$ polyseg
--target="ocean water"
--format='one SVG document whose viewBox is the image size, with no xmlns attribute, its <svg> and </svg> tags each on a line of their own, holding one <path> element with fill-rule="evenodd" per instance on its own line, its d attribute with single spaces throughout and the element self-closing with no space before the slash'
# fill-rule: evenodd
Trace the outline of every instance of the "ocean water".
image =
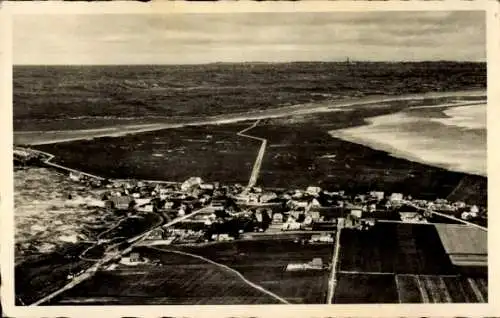
<svg viewBox="0 0 500 318">
<path fill-rule="evenodd" d="M 462 172 L 485 176 L 487 175 L 486 110 L 486 104 L 481 105 L 461 106 L 449 108 L 444 111 L 446 118 L 433 117 L 415 112 L 403 112 L 370 118 L 367 125 L 339 130 L 329 131 L 332 136 L 348 141 L 365 145 L 375 149 L 386 151 L 397 157 L 445 168 L 454 171 Z"/>
</svg>

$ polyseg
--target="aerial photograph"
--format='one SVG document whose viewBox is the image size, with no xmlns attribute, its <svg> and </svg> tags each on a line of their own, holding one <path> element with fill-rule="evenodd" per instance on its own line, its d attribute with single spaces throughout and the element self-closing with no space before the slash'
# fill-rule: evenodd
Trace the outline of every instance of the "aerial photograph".
<svg viewBox="0 0 500 318">
<path fill-rule="evenodd" d="M 367 12 L 274 12 L 135 14 L 16 14 L 13 18 L 13 114 L 15 306 L 164 305 L 341 304 L 488 303 L 488 218 L 486 118 L 487 109 L 486 16 L 485 11 L 371 11 Z"/>
</svg>

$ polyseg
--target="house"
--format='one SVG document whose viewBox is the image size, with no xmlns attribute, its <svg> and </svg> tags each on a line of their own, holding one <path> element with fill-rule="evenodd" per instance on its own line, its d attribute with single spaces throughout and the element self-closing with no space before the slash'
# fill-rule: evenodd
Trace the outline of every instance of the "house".
<svg viewBox="0 0 500 318">
<path fill-rule="evenodd" d="M 321 207 L 321 205 L 319 201 L 315 198 L 313 198 L 309 205 L 310 209 L 312 207 Z"/>
<path fill-rule="evenodd" d="M 279 213 L 275 213 L 273 216 L 272 223 L 275 224 L 279 224 L 283 223 L 283 214 Z"/>
<path fill-rule="evenodd" d="M 131 253 L 130 256 L 130 262 L 140 262 L 142 260 L 139 253 Z"/>
<path fill-rule="evenodd" d="M 203 183 L 201 184 L 200 185 L 200 189 L 207 191 L 211 191 L 214 190 L 214 185 L 212 184 L 207 183 Z"/>
<path fill-rule="evenodd" d="M 308 188 L 307 186 L 306 193 L 313 196 L 318 196 L 322 189 L 320 187 L 314 186 L 309 186 Z"/>
<path fill-rule="evenodd" d="M 193 189 L 193 188 L 202 184 L 202 179 L 199 177 L 191 177 L 185 181 L 181 184 L 181 191 L 185 192 Z"/>
<path fill-rule="evenodd" d="M 314 258 L 313 260 L 307 263 L 291 263 L 287 264 L 286 271 L 310 270 L 320 270 L 324 268 L 323 263 L 321 258 Z"/>
<path fill-rule="evenodd" d="M 292 230 L 299 230 L 301 227 L 301 223 L 298 223 L 293 217 L 289 217 L 285 223 L 283 223 L 282 229 L 283 231 Z"/>
<path fill-rule="evenodd" d="M 152 240 L 161 240 L 163 238 L 164 234 L 164 230 L 162 228 L 159 228 L 152 230 L 148 236 L 147 239 Z"/>
<path fill-rule="evenodd" d="M 362 216 L 362 209 L 351 209 L 350 215 L 356 218 L 360 219 Z"/>
<path fill-rule="evenodd" d="M 222 241 L 233 241 L 234 239 L 235 238 L 226 233 L 222 233 L 220 234 L 213 234 L 211 238 L 213 239 L 211 240 Z"/>
<path fill-rule="evenodd" d="M 262 194 L 261 194 L 259 198 L 260 203 L 265 203 L 275 199 L 279 197 L 273 192 L 266 192 Z"/>
<path fill-rule="evenodd" d="M 110 199 L 111 202 L 113 202 L 115 208 L 121 210 L 126 210 L 128 209 L 130 204 L 134 201 L 133 199 L 127 196 L 111 196 Z"/>
<path fill-rule="evenodd" d="M 370 197 L 374 198 L 380 201 L 380 200 L 384 199 L 385 194 L 383 193 L 385 192 L 379 191 L 371 191 L 370 193 Z"/>
<path fill-rule="evenodd" d="M 309 264 L 311 268 L 318 269 L 322 269 L 323 267 L 323 263 L 321 258 L 314 258 Z"/>
<path fill-rule="evenodd" d="M 309 242 L 314 243 L 318 242 L 323 243 L 330 243 L 334 242 L 334 238 L 329 234 L 319 234 L 315 235 L 312 235 L 310 240 L 309 241 Z"/>
<path fill-rule="evenodd" d="M 403 194 L 401 193 L 392 193 L 390 197 L 390 201 L 393 202 L 399 202 L 403 201 Z"/>
<path fill-rule="evenodd" d="M 309 211 L 308 215 L 309 215 L 312 221 L 318 221 L 320 218 L 320 212 L 318 211 Z"/>
</svg>

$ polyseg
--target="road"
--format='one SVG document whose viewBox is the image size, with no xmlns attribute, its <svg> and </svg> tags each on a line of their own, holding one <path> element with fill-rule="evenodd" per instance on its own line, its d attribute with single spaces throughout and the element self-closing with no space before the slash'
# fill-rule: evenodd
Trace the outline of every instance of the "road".
<svg viewBox="0 0 500 318">
<path fill-rule="evenodd" d="M 257 137 L 251 135 L 245 134 L 245 132 L 254 128 L 260 123 L 260 118 L 252 125 L 244 129 L 237 133 L 238 137 L 239 136 L 250 138 L 256 140 L 261 141 L 261 146 L 259 150 L 258 154 L 253 167 L 247 188 L 250 188 L 256 185 L 257 181 L 260 171 L 267 144 L 267 140 L 263 138 Z"/>
<path fill-rule="evenodd" d="M 37 306 L 46 302 L 66 291 L 74 287 L 89 278 L 90 278 L 105 264 L 118 259 L 132 250 L 135 245 L 142 241 L 155 229 L 161 226 L 166 227 L 171 226 L 175 224 L 205 211 L 210 207 L 204 207 L 189 214 L 175 219 L 163 225 L 159 225 L 157 224 L 149 230 L 134 237 L 126 241 L 132 244 L 127 248 L 121 251 L 114 253 L 106 253 L 104 257 L 82 273 L 71 280 L 71 281 L 61 288 L 46 296 L 30 305 L 31 306 Z M 108 252 L 119 244 L 113 244 L 107 250 Z"/>
<path fill-rule="evenodd" d="M 335 289 L 337 281 L 336 278 L 337 265 L 339 256 L 340 244 L 340 234 L 344 224 L 344 219 L 339 218 L 337 223 L 337 227 L 336 236 L 334 243 L 334 252 L 332 257 L 331 272 L 329 280 L 327 299 L 327 304 L 332 304 L 333 302 Z"/>
<path fill-rule="evenodd" d="M 478 228 L 484 231 L 487 231 L 487 228 L 471 222 L 457 218 L 453 216 L 442 213 L 427 209 L 422 208 L 415 205 L 412 202 L 406 201 L 404 203 L 421 211 L 427 212 L 433 214 L 450 219 L 474 227 Z"/>
</svg>

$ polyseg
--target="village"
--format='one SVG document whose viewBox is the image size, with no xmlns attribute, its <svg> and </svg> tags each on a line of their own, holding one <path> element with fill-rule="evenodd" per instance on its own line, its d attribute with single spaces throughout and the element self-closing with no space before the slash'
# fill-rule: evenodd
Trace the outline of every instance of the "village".
<svg viewBox="0 0 500 318">
<path fill-rule="evenodd" d="M 421 223 L 433 222 L 434 213 L 450 217 L 451 223 L 468 222 L 484 224 L 487 218 L 487 208 L 468 204 L 464 202 L 450 202 L 446 199 L 424 200 L 400 193 L 387 193 L 375 190 L 365 193 L 346 193 L 342 191 L 331 191 L 312 185 L 304 189 L 267 189 L 255 186 L 250 187 L 239 184 L 225 185 L 218 182 L 207 183 L 199 177 L 192 177 L 181 183 L 143 180 L 110 180 L 69 169 L 66 173 L 70 180 L 95 189 L 99 193 L 102 207 L 115 213 L 130 216 L 152 213 L 159 213 L 168 221 L 191 214 L 193 211 L 203 209 L 203 211 L 172 226 L 154 228 L 146 238 L 147 244 L 194 244 L 242 239 L 270 238 L 288 233 L 300 232 L 311 233 L 310 243 L 330 243 L 334 241 L 331 234 L 337 227 L 339 218 L 343 220 L 343 227 L 365 230 L 379 222 L 398 222 Z M 14 150 L 19 162 L 29 160 L 29 165 L 38 160 L 49 165 L 46 154 L 19 147 Z"/>
</svg>

